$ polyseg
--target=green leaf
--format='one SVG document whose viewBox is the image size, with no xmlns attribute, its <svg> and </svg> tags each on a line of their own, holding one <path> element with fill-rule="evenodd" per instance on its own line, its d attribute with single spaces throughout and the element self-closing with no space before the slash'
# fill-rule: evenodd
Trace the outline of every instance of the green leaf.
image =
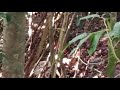
<svg viewBox="0 0 120 90">
<path fill-rule="evenodd" d="M 89 15 L 81 18 L 78 20 L 82 20 L 91 18 L 96 17 L 101 17 L 97 14 L 91 14 L 93 15 Z"/>
<path fill-rule="evenodd" d="M 117 38 L 115 37 L 120 38 L 120 22 L 116 22 L 114 26 L 112 31 L 108 34 L 110 34 L 110 38 L 111 37 Z"/>
<path fill-rule="evenodd" d="M 63 54 L 66 49 L 67 48 L 72 44 L 75 42 L 84 38 L 87 36 L 87 33 L 83 33 L 79 35 L 74 38 L 70 41 L 68 43 L 64 48 L 62 51 Z"/>
<path fill-rule="evenodd" d="M 75 48 L 70 52 L 69 56 L 71 56 L 71 54 L 72 54 L 79 48 L 80 48 L 81 45 L 93 34 L 91 32 L 88 36 L 80 40 L 80 41 L 76 48 Z"/>
<path fill-rule="evenodd" d="M 84 22 L 82 22 L 80 23 L 79 19 L 82 18 L 81 16 L 78 16 L 76 20 L 76 26 L 78 27 L 79 26 L 80 29 L 82 29 L 83 26 L 84 26 Z M 79 24 L 80 23 L 80 24 Z"/>
<path fill-rule="evenodd" d="M 88 50 L 88 54 L 91 55 L 93 54 L 96 49 L 97 46 L 100 38 L 105 31 L 102 30 L 102 31 L 95 32 L 95 34 L 92 34 L 92 38 L 91 41 L 92 39 L 90 49 Z"/>
<path fill-rule="evenodd" d="M 97 14 L 93 14 L 91 15 L 90 15 L 83 17 L 78 20 L 77 21 L 76 26 L 78 26 L 82 23 L 80 23 L 82 19 L 83 20 L 96 17 L 101 17 Z"/>
<path fill-rule="evenodd" d="M 77 41 L 86 37 L 87 35 L 87 33 L 83 33 L 79 35 L 74 38 L 70 41 L 69 42 L 68 44 L 70 45 Z"/>
</svg>

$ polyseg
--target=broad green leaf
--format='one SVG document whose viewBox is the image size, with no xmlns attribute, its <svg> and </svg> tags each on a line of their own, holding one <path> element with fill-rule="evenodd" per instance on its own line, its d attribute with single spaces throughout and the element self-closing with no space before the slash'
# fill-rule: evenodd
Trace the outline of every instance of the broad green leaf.
<svg viewBox="0 0 120 90">
<path fill-rule="evenodd" d="M 84 25 L 84 22 L 82 22 L 80 23 L 79 19 L 83 17 L 79 16 L 78 16 L 76 20 L 76 25 L 78 28 L 78 25 L 81 30 Z"/>
<path fill-rule="evenodd" d="M 97 14 L 91 14 L 93 15 L 89 15 L 81 18 L 78 20 L 82 20 L 91 18 L 96 17 L 101 17 Z"/>
<path fill-rule="evenodd" d="M 87 33 L 83 33 L 79 35 L 74 38 L 70 41 L 69 42 L 68 44 L 70 45 L 77 41 L 86 37 L 87 35 Z"/>
<path fill-rule="evenodd" d="M 79 48 L 80 48 L 81 45 L 93 34 L 91 32 L 88 36 L 80 40 L 80 41 L 76 48 L 75 48 L 70 52 L 69 56 L 71 56 L 71 54 L 72 54 Z"/>
<path fill-rule="evenodd" d="M 91 41 L 92 39 L 90 49 L 88 50 L 88 54 L 91 55 L 93 54 L 96 49 L 97 46 L 100 38 L 105 31 L 102 30 L 102 31 L 95 32 L 95 34 L 92 34 L 92 38 Z M 94 36 L 93 37 L 93 35 L 94 35 Z"/>
<path fill-rule="evenodd" d="M 93 32 L 89 39 L 91 41 L 93 41 L 95 34 L 94 32 Z"/>
<path fill-rule="evenodd" d="M 68 43 L 64 48 L 62 51 L 62 54 L 66 49 L 67 48 L 72 44 L 75 42 L 84 38 L 87 36 L 87 33 L 83 33 L 79 35 L 74 38 L 70 41 Z"/>
<path fill-rule="evenodd" d="M 97 14 L 91 14 L 93 15 L 89 15 L 81 18 L 77 21 L 76 26 L 78 26 L 82 23 L 80 23 L 82 19 L 83 20 L 96 17 L 101 17 Z"/>
<path fill-rule="evenodd" d="M 115 37 L 120 38 L 120 22 L 116 22 L 114 26 L 112 31 L 108 34 L 110 34 L 110 37 Z"/>
</svg>

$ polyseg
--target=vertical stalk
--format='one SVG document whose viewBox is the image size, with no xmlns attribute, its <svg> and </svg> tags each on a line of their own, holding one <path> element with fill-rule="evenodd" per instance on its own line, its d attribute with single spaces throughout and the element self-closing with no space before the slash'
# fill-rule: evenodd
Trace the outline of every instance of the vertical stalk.
<svg viewBox="0 0 120 90">
<path fill-rule="evenodd" d="M 64 14 L 64 18 L 62 26 L 60 33 L 58 44 L 59 48 L 58 53 L 58 55 L 60 55 L 63 49 L 64 41 L 63 42 L 67 28 L 67 26 L 68 22 L 67 24 L 68 20 L 69 12 L 65 12 Z M 62 54 L 59 59 L 58 57 L 59 61 L 60 59 L 61 72 L 62 78 L 66 78 L 66 73 L 65 68 L 62 62 L 62 57 L 63 59 L 62 55 L 63 56 Z"/>
</svg>

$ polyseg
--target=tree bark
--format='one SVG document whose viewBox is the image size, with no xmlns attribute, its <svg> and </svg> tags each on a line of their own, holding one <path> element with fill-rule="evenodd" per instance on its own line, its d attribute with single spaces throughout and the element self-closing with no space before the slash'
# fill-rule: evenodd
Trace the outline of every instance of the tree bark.
<svg viewBox="0 0 120 90">
<path fill-rule="evenodd" d="M 3 77 L 6 78 L 24 78 L 24 62 L 25 58 L 24 54 L 25 50 L 25 13 L 23 12 L 9 12 L 8 11 L 6 20 L 5 22 L 6 26 L 4 27 L 3 34 L 4 41 L 3 44 L 3 50 L 5 53 L 6 58 L 3 59 L 3 67 L 2 65 Z"/>
</svg>

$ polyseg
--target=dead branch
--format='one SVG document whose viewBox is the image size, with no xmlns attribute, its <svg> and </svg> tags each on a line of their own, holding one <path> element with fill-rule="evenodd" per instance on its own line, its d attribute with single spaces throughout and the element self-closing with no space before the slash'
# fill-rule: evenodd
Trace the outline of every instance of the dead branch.
<svg viewBox="0 0 120 90">
<path fill-rule="evenodd" d="M 46 22 L 45 29 L 44 29 L 42 37 L 37 50 L 36 53 L 36 54 L 33 59 L 32 59 L 26 64 L 25 69 L 25 77 L 28 77 L 31 71 L 34 66 L 34 65 L 37 61 L 39 58 L 39 57 L 41 54 L 43 50 L 43 48 L 46 42 L 46 40 L 49 34 L 49 29 L 48 24 L 50 23 Z M 47 19 L 46 19 L 48 22 L 49 17 L 48 13 L 47 15 Z"/>
</svg>

